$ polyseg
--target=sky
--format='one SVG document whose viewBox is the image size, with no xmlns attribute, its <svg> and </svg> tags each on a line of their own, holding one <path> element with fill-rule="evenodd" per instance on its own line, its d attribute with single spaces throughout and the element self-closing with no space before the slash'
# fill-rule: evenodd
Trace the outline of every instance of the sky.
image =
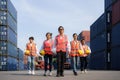
<svg viewBox="0 0 120 80">
<path fill-rule="evenodd" d="M 18 36 L 17 34 L 18 40 L 18 47 L 24 50 L 29 37 L 32 36 L 35 38 L 35 41 L 38 47 L 38 49 L 41 47 L 43 42 L 46 38 L 45 36 L 47 32 L 49 32 L 53 33 L 53 40 L 55 36 L 58 35 L 58 28 L 59 26 L 63 26 L 65 30 L 64 31 L 67 36 L 70 42 L 72 39 L 72 34 L 75 33 L 80 34 L 80 32 L 86 30 L 90 30 L 90 27 L 104 11 L 104 0 L 11 0 L 17 11 L 17 18 Z"/>
</svg>

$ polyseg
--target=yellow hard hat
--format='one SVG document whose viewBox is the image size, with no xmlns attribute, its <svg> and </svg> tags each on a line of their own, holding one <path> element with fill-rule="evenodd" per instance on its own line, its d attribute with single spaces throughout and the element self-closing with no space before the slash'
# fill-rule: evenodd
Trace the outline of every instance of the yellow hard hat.
<svg viewBox="0 0 120 80">
<path fill-rule="evenodd" d="M 87 54 L 90 54 L 90 50 L 85 50 L 86 55 Z"/>
<path fill-rule="evenodd" d="M 45 55 L 45 51 L 43 50 L 41 50 L 40 53 L 40 55 L 44 56 Z"/>
<path fill-rule="evenodd" d="M 30 51 L 29 50 L 25 50 L 25 55 L 29 55 L 30 53 Z"/>
<path fill-rule="evenodd" d="M 78 52 L 81 56 L 83 53 L 83 51 L 82 50 L 78 50 Z"/>
</svg>

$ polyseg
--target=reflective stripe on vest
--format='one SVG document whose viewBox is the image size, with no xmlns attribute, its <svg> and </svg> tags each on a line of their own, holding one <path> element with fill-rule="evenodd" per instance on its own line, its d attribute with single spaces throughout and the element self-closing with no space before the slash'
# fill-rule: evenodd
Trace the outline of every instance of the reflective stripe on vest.
<svg viewBox="0 0 120 80">
<path fill-rule="evenodd" d="M 66 35 L 62 36 L 58 35 L 57 37 L 56 35 L 56 51 L 59 52 L 59 51 L 66 52 L 67 44 L 68 43 L 67 36 Z"/>
<path fill-rule="evenodd" d="M 30 56 L 36 56 L 36 44 L 34 43 L 29 43 L 28 42 L 27 47 L 26 49 L 30 51 L 30 55 L 28 56 L 32 55 Z"/>
<path fill-rule="evenodd" d="M 78 50 L 80 49 L 80 45 L 79 41 L 71 41 L 71 56 L 78 56 Z"/>
</svg>

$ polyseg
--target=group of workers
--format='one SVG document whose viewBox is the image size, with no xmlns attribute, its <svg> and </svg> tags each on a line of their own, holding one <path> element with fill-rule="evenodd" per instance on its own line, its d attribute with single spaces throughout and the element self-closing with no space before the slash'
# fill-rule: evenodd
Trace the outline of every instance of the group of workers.
<svg viewBox="0 0 120 80">
<path fill-rule="evenodd" d="M 67 35 L 64 34 L 64 28 L 63 26 L 59 26 L 58 30 L 59 34 L 56 36 L 54 40 L 51 39 L 52 35 L 50 32 L 46 33 L 46 40 L 43 41 L 43 44 L 40 50 L 44 50 L 45 54 L 44 55 L 44 76 L 48 76 L 46 75 L 52 76 L 52 60 L 53 54 L 57 53 L 56 54 L 57 62 L 57 68 L 56 77 L 64 77 L 64 64 L 66 60 L 66 54 L 68 54 L 71 59 L 73 68 L 73 73 L 76 77 L 78 75 L 77 70 L 77 59 L 80 58 L 80 62 L 81 68 L 80 66 L 81 72 L 82 73 L 86 73 L 87 64 L 88 64 L 87 58 L 88 56 L 91 52 L 91 51 L 88 45 L 86 44 L 84 39 L 80 39 L 82 40 L 80 41 L 77 40 L 78 35 L 75 32 L 73 35 L 73 40 L 69 42 L 68 39 Z M 26 50 L 30 50 L 29 51 L 30 54 L 27 54 L 28 58 L 28 68 L 29 72 L 27 73 L 32 74 L 34 75 L 35 73 L 34 68 L 35 70 L 34 65 L 34 61 L 35 57 L 39 55 L 38 53 L 37 55 L 37 51 L 38 51 L 35 43 L 34 42 L 34 37 L 29 37 L 29 41 L 26 45 Z M 48 69 L 47 67 L 49 64 L 49 74 L 47 73 Z"/>
</svg>

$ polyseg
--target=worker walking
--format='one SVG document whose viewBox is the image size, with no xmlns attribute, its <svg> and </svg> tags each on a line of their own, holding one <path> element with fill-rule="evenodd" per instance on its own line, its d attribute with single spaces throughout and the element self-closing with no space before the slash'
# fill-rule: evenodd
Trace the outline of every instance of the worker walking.
<svg viewBox="0 0 120 80">
<path fill-rule="evenodd" d="M 56 77 L 60 77 L 60 76 L 64 77 L 64 65 L 66 58 L 66 52 L 68 51 L 69 52 L 68 42 L 68 38 L 67 37 L 64 33 L 64 29 L 61 25 L 58 29 L 59 35 L 58 34 L 55 38 L 55 46 L 57 54 L 57 73 Z"/>
<path fill-rule="evenodd" d="M 44 60 L 44 70 L 45 68 L 44 76 L 48 76 L 47 75 L 47 71 L 49 67 L 49 74 L 48 75 L 51 76 L 52 74 L 52 58 L 53 54 L 52 50 L 53 46 L 53 40 L 51 39 L 52 35 L 53 34 L 49 32 L 47 33 L 46 34 L 46 39 L 43 43 L 41 50 L 44 50 L 45 51 Z"/>
<path fill-rule="evenodd" d="M 79 52 L 77 51 L 82 49 L 82 47 L 80 41 L 77 40 L 78 35 L 75 33 L 73 35 L 73 40 L 70 42 L 71 48 L 70 56 L 71 58 L 73 70 L 74 75 L 77 76 L 77 63 L 79 56 Z"/>
<path fill-rule="evenodd" d="M 26 51 L 29 51 L 25 53 L 28 53 L 26 54 L 28 57 L 28 68 L 29 72 L 27 73 L 32 74 L 34 75 L 35 73 L 35 70 L 34 72 L 35 68 L 34 61 L 36 56 L 38 56 L 37 51 L 37 47 L 35 43 L 34 42 L 34 37 L 29 37 L 29 41 L 26 45 Z"/>
<path fill-rule="evenodd" d="M 87 73 L 87 66 L 88 62 L 87 58 L 90 53 L 91 53 L 91 49 L 89 47 L 85 42 L 85 39 L 82 39 L 81 42 L 84 53 L 81 55 L 80 56 L 81 69 L 81 73 Z"/>
</svg>

